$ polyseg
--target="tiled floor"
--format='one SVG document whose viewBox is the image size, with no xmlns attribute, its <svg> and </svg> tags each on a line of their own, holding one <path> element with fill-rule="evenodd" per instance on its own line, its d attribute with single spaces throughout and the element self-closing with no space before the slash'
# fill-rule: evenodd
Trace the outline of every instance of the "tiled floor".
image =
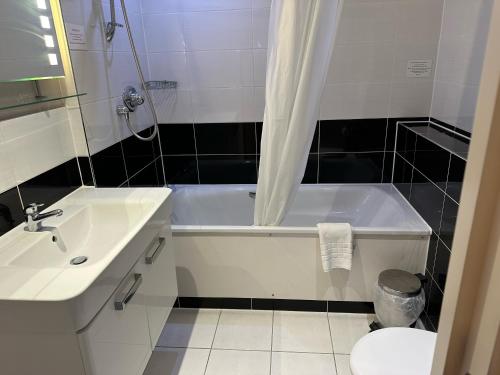
<svg viewBox="0 0 500 375">
<path fill-rule="evenodd" d="M 144 375 L 329 375 L 349 375 L 349 356 L 354 343 L 369 331 L 368 324 L 373 321 L 373 316 L 365 314 L 331 314 L 312 312 L 261 311 L 251 310 L 174 309 L 164 329 Z"/>
</svg>

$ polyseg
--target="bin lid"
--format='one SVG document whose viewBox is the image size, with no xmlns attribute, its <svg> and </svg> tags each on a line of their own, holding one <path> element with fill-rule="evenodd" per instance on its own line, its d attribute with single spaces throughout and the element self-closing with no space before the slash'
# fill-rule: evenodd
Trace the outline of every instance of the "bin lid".
<svg viewBox="0 0 500 375">
<path fill-rule="evenodd" d="M 386 292 L 390 294 L 395 295 L 402 297 L 407 297 L 414 296 L 419 294 L 421 289 L 421 283 L 418 277 L 406 271 L 395 269 L 390 269 L 384 271 L 379 274 L 378 285 Z"/>
</svg>

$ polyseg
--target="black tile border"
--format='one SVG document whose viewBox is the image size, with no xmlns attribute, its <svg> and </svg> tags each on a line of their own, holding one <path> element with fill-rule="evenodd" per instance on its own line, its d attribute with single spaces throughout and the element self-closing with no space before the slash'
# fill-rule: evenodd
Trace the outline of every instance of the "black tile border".
<svg viewBox="0 0 500 375">
<path fill-rule="evenodd" d="M 446 128 L 462 135 L 466 137 L 471 138 L 471 132 L 464 130 L 458 127 L 454 126 L 442 121 L 432 117 L 430 117 L 429 121 Z"/>
<path fill-rule="evenodd" d="M 0 236 L 6 233 L 24 221 L 24 216 L 22 208 L 22 204 L 17 186 L 7 190 L 0 193 Z"/>
<path fill-rule="evenodd" d="M 426 121 L 422 122 L 398 122 L 398 126 L 403 126 L 408 130 L 440 147 L 462 159 L 466 160 L 470 141 L 470 138 L 459 134 L 448 128 Z"/>
<path fill-rule="evenodd" d="M 339 157 L 346 155 L 356 155 L 360 157 L 365 154 L 382 155 L 382 161 L 375 164 L 368 172 L 371 176 L 369 180 L 360 178 L 356 175 L 355 180 L 342 182 L 351 182 L 390 183 L 392 179 L 395 133 L 397 121 L 428 121 L 428 118 L 416 117 L 408 118 L 384 118 L 321 120 L 317 121 L 314 137 L 309 154 L 309 163 L 302 183 L 313 184 L 332 179 L 320 170 L 320 161 L 322 156 Z M 162 154 L 164 158 L 174 161 L 174 158 L 191 158 L 196 160 L 196 165 L 193 164 L 191 175 L 199 178 L 190 178 L 186 181 L 182 181 L 183 184 L 203 184 L 205 179 L 200 177 L 200 161 L 209 158 L 216 158 L 254 155 L 257 165 L 257 174 L 260 155 L 260 144 L 263 122 L 240 123 L 209 123 L 159 124 L 160 134 L 162 141 Z M 195 130 L 204 129 L 203 133 L 209 137 L 213 137 L 208 128 L 213 126 L 216 139 L 219 144 L 225 128 L 228 132 L 228 139 L 234 139 L 234 133 L 239 131 L 231 128 L 232 125 L 255 130 L 253 135 L 251 131 L 244 131 L 240 133 L 253 139 L 241 141 L 253 149 L 255 144 L 255 153 L 249 153 L 249 147 L 240 148 L 238 153 L 228 153 L 225 145 L 222 149 L 201 147 L 203 142 L 199 139 L 201 132 Z M 333 140 L 329 141 L 324 139 L 326 133 L 335 134 L 341 134 L 343 140 L 350 140 L 351 145 L 343 145 Z M 164 166 L 167 183 L 177 183 L 168 178 L 173 175 L 166 162 Z M 227 175 L 221 183 L 241 183 L 241 176 L 233 182 L 227 182 Z M 177 133 L 181 138 L 178 144 L 171 140 Z M 253 175 L 246 179 L 247 183 L 255 181 Z M 338 151 L 328 146 L 338 145 Z"/>
<path fill-rule="evenodd" d="M 80 172 L 82 180 L 82 184 L 86 186 L 92 186 L 94 185 L 93 174 L 91 166 L 90 157 L 86 156 L 78 156 L 77 159 L 80 170 Z"/>
<path fill-rule="evenodd" d="M 178 303 L 179 307 L 184 308 L 201 308 L 224 309 L 251 309 L 251 298 L 230 298 L 208 297 L 178 297 Z"/>
<path fill-rule="evenodd" d="M 337 301 L 315 300 L 279 299 L 253 298 L 237 298 L 215 297 L 178 297 L 175 302 L 174 306 L 178 308 L 196 308 L 229 309 L 265 310 L 284 311 L 324 312 L 341 313 L 357 313 L 374 314 L 374 307 L 372 302 Z"/>
<path fill-rule="evenodd" d="M 79 165 L 76 157 L 65 162 L 22 183 L 18 187 L 22 201 L 25 206 L 31 203 L 41 203 L 45 204 L 45 208 L 58 201 L 78 188 L 82 186 L 82 180 L 80 174 Z"/>
<path fill-rule="evenodd" d="M 435 204 L 440 206 L 426 206 L 424 211 L 439 210 L 439 223 L 433 228 L 426 266 L 426 276 L 428 281 L 424 288 L 426 295 L 426 306 L 420 318 L 427 330 L 437 331 L 438 327 L 441 307 L 444 291 L 447 271 L 454 232 L 454 225 L 459 205 L 459 197 L 463 176 L 464 167 L 467 162 L 466 158 L 468 141 L 463 133 L 458 132 L 456 128 L 441 122 L 437 125 L 427 121 L 422 123 L 414 122 L 410 123 L 400 122 L 396 125 L 397 137 L 400 131 L 410 131 L 416 136 L 415 143 L 421 138 L 433 143 L 448 153 L 448 167 L 444 184 L 434 181 L 415 166 L 415 162 L 409 161 L 395 149 L 395 165 L 403 163 L 405 167 L 411 168 L 411 178 L 409 190 L 409 196 L 406 195 L 407 181 L 395 181 L 396 174 L 393 174 L 392 184 L 412 203 L 413 183 L 420 183 L 431 184 L 442 193 L 442 199 Z M 426 132 L 424 127 L 429 127 L 440 132 Z M 462 148 L 452 150 L 457 144 Z M 420 212 L 417 206 L 416 208 L 423 217 L 425 212 Z M 455 185 L 450 191 L 451 181 Z M 420 132 L 415 126 L 421 126 Z M 461 165 L 453 165 L 454 161 Z M 457 151 L 463 152 L 457 156 Z M 431 171 L 433 175 L 436 171 Z"/>
<path fill-rule="evenodd" d="M 20 224 L 24 221 L 23 207 L 30 203 L 41 203 L 45 204 L 44 209 L 58 201 L 82 186 L 81 163 L 80 157 L 75 157 L 27 180 L 20 184 L 8 189 L 0 194 L 0 218 L 4 221 L 0 230 L 0 236 Z"/>
</svg>

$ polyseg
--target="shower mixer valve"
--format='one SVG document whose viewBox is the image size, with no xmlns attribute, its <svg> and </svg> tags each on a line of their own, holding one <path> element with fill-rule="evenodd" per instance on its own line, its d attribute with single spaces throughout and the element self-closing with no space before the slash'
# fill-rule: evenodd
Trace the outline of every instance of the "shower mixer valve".
<svg viewBox="0 0 500 375">
<path fill-rule="evenodd" d="M 137 107 L 143 104 L 145 100 L 143 96 L 139 94 L 135 88 L 131 86 L 127 86 L 123 94 L 122 95 L 123 102 L 125 106 L 130 112 L 134 112 Z"/>
</svg>

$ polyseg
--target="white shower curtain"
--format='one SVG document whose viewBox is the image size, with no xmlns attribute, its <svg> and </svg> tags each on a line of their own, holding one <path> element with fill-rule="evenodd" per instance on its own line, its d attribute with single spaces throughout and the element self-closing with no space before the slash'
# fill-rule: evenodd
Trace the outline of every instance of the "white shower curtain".
<svg viewBox="0 0 500 375">
<path fill-rule="evenodd" d="M 265 95 L 266 101 L 261 147 L 261 154 L 254 217 L 254 225 L 279 225 L 293 200 L 303 177 L 319 111 L 319 105 L 331 57 L 342 0 L 273 0 L 271 7 L 267 62 L 266 89 Z"/>
</svg>

